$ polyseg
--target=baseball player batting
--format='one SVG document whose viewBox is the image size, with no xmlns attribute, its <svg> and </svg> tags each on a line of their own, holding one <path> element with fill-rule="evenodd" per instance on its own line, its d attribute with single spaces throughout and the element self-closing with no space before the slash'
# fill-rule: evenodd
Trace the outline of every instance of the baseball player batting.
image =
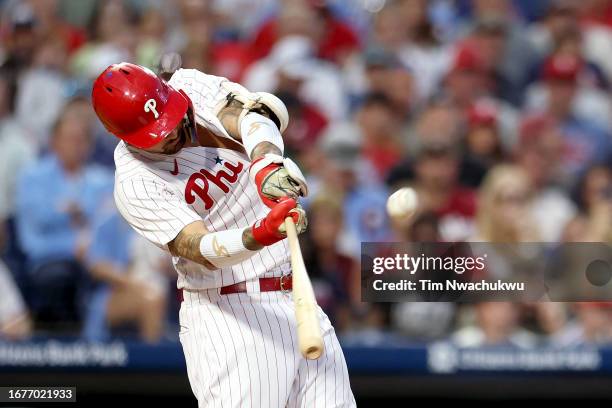
<svg viewBox="0 0 612 408">
<path fill-rule="evenodd" d="M 122 63 L 108 67 L 95 81 L 92 94 L 94 109 L 107 130 L 122 140 L 113 154 L 116 166 L 114 197 L 120 213 L 138 233 L 172 254 L 183 299 L 180 310 L 180 339 L 185 355 L 190 383 L 200 407 L 355 407 L 344 357 L 333 328 L 324 312 L 317 307 L 325 351 L 317 361 L 303 358 L 298 348 L 295 306 L 289 293 L 292 288 L 290 256 L 286 238 L 285 219 L 292 218 L 299 233 L 306 228 L 305 212 L 295 203 L 298 198 L 307 194 L 307 184 L 297 165 L 283 155 L 282 133 L 288 124 L 288 111 L 280 100 L 269 93 L 252 93 L 236 83 L 191 69 L 178 69 L 167 83 L 148 69 L 134 64 Z"/>
</svg>

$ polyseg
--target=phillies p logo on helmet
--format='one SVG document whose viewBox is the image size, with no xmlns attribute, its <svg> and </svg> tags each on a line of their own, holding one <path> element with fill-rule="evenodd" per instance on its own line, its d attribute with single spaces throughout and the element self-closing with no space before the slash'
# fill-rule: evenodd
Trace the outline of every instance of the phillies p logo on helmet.
<svg viewBox="0 0 612 408">
<path fill-rule="evenodd" d="M 144 105 L 144 111 L 148 113 L 148 112 L 152 112 L 154 115 L 155 119 L 158 119 L 159 115 L 159 114 L 156 109 L 156 102 L 154 99 L 150 99 L 146 101 Z"/>
<path fill-rule="evenodd" d="M 124 62 L 110 66 L 95 80 L 92 92 L 92 104 L 97 115 L 108 131 L 132 146 L 140 148 L 148 148 L 160 142 L 177 127 L 184 117 L 191 103 L 186 94 L 173 88 L 147 68 L 133 64 Z"/>
</svg>

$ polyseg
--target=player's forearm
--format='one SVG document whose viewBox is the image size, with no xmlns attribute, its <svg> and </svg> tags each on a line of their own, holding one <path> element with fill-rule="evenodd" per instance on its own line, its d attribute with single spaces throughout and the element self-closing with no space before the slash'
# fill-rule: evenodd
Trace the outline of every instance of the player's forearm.
<svg viewBox="0 0 612 408">
<path fill-rule="evenodd" d="M 223 266 L 241 262 L 253 255 L 263 247 L 254 239 L 251 226 L 241 231 L 241 241 L 242 249 L 236 242 L 232 242 L 237 232 L 236 230 L 226 231 L 219 233 L 196 232 L 186 233 L 181 233 L 171 242 L 168 245 L 170 251 L 173 256 L 179 256 L 200 264 L 211 270 L 218 269 Z"/>
<path fill-rule="evenodd" d="M 269 142 L 262 142 L 257 144 L 253 151 L 251 155 L 251 160 L 254 161 L 265 156 L 265 155 L 269 153 L 271 154 L 282 155 L 281 151 L 278 147 L 273 144 Z"/>
<path fill-rule="evenodd" d="M 256 221 L 251 227 L 232 229 L 223 231 L 209 232 L 202 221 L 197 221 L 184 227 L 174 240 L 167 244 L 172 255 L 188 259 L 202 265 L 211 270 L 219 269 L 244 262 L 265 246 L 273 245 L 286 237 L 284 227 L 285 219 L 289 217 L 293 218 L 299 233 L 306 228 L 306 219 L 304 211 L 297 207 L 296 201 L 292 199 L 283 199 L 265 217 Z"/>
<path fill-rule="evenodd" d="M 255 251 L 262 249 L 263 247 L 254 237 L 252 227 L 247 227 L 243 232 L 242 240 L 245 247 L 250 250 Z"/>
<path fill-rule="evenodd" d="M 242 137 L 240 133 L 239 124 L 239 118 L 243 110 L 242 104 L 240 102 L 233 100 L 218 113 L 218 118 L 225 129 L 230 136 L 238 141 L 242 141 Z"/>
</svg>

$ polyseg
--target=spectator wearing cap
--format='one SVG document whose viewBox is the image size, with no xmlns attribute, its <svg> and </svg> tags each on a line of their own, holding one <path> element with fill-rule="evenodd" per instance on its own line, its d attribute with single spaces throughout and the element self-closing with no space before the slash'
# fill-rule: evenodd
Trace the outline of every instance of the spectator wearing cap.
<svg viewBox="0 0 612 408">
<path fill-rule="evenodd" d="M 585 60 L 601 74 L 605 77 L 606 82 L 612 80 L 612 65 L 607 57 L 612 49 L 612 35 L 608 27 L 599 20 L 609 12 L 608 1 L 595 1 L 579 2 L 572 0 L 553 0 L 548 3 L 546 13 L 542 19 L 533 23 L 527 30 L 531 43 L 536 49 L 541 59 L 557 51 L 562 44 L 568 40 L 573 41 L 578 40 L 580 47 L 580 53 Z M 603 5 L 603 10 L 597 10 Z"/>
<path fill-rule="evenodd" d="M 480 97 L 486 95 L 492 78 L 491 73 L 485 65 L 478 51 L 472 45 L 461 45 L 456 51 L 451 67 L 446 76 L 444 83 L 444 91 L 454 104 L 463 109 L 468 109 L 475 100 Z"/>
<path fill-rule="evenodd" d="M 547 110 L 549 114 L 558 119 L 562 119 L 572 114 L 572 105 L 574 101 L 579 73 L 582 67 L 583 61 L 574 56 L 564 55 L 558 55 L 552 55 L 545 60 L 541 68 L 541 79 L 545 84 L 549 93 L 548 98 Z"/>
<path fill-rule="evenodd" d="M 505 156 L 500 138 L 498 124 L 498 114 L 496 105 L 493 101 L 486 99 L 481 99 L 472 105 L 469 110 L 467 116 L 467 131 L 464 142 L 464 150 L 463 159 L 461 165 L 461 180 L 463 184 L 472 187 L 478 187 L 489 169 L 494 165 L 504 160 Z"/>
<path fill-rule="evenodd" d="M 579 72 L 579 77 L 580 85 L 588 89 L 599 90 L 607 90 L 610 88 L 609 81 L 604 72 L 599 65 L 591 61 L 584 56 L 583 49 L 583 36 L 579 29 L 570 30 L 558 38 L 554 49 L 551 54 L 557 55 L 564 55 L 573 56 L 582 61 L 581 68 Z"/>
<path fill-rule="evenodd" d="M 559 38 L 552 53 L 543 59 L 542 63 L 534 69 L 533 77 L 543 79 L 547 74 L 549 78 L 557 77 L 561 79 L 574 80 L 568 73 L 555 72 L 555 68 L 551 66 L 554 59 L 560 60 L 564 59 L 577 61 L 577 70 L 575 80 L 577 86 L 572 103 L 572 112 L 577 116 L 596 123 L 606 128 L 609 133 L 612 129 L 612 120 L 609 113 L 612 109 L 608 94 L 609 82 L 601 68 L 596 64 L 586 58 L 583 53 L 582 34 L 576 30 L 568 32 Z M 548 90 L 544 83 L 536 82 L 527 89 L 525 100 L 528 110 L 540 111 L 547 104 Z M 561 69 L 567 71 L 572 69 L 569 67 Z M 544 73 L 545 68 L 548 72 Z"/>
<path fill-rule="evenodd" d="M 443 84 L 442 92 L 456 107 L 467 115 L 468 111 L 476 101 L 486 97 L 495 103 L 498 114 L 498 122 L 501 140 L 506 149 L 514 147 L 516 136 L 517 113 L 515 109 L 509 104 L 495 97 L 491 85 L 495 79 L 494 72 L 481 55 L 480 50 L 476 49 L 472 43 L 467 42 L 460 45 L 456 51 L 452 66 L 447 75 Z"/>
<path fill-rule="evenodd" d="M 583 64 L 579 76 L 580 84 L 583 89 L 595 91 L 599 89 L 606 91 L 610 86 L 610 79 L 600 65 L 585 55 L 585 30 L 580 24 L 578 16 L 579 3 L 568 0 L 555 0 L 550 6 L 548 13 L 540 24 L 535 23 L 530 34 L 533 38 L 532 42 L 536 44 L 541 60 L 545 60 L 550 54 L 557 54 L 572 55 L 582 60 Z M 603 94 L 591 96 L 591 98 L 598 96 L 600 100 L 608 96 Z M 588 109 L 584 110 L 577 106 L 578 110 L 588 114 Z M 538 71 L 531 75 L 537 78 Z M 581 104 L 578 100 L 577 105 Z"/>
<path fill-rule="evenodd" d="M 552 56 L 546 60 L 542 67 L 541 73 L 542 79 L 547 95 L 543 110 L 543 114 L 547 115 L 559 124 L 563 138 L 563 164 L 564 176 L 566 185 L 572 186 L 591 163 L 603 162 L 608 159 L 612 151 L 612 143 L 608 134 L 602 126 L 579 115 L 573 110 L 578 90 L 578 77 L 583 61 L 574 56 L 558 54 Z"/>
<path fill-rule="evenodd" d="M 516 163 L 530 178 L 532 185 L 532 195 L 530 211 L 532 221 L 537 224 L 542 241 L 547 242 L 559 242 L 566 226 L 576 214 L 576 207 L 565 191 L 559 185 L 559 172 L 563 165 L 562 160 L 563 137 L 557 124 L 549 117 L 536 115 L 525 119 L 521 125 L 520 132 L 520 141 L 514 155 Z"/>
</svg>

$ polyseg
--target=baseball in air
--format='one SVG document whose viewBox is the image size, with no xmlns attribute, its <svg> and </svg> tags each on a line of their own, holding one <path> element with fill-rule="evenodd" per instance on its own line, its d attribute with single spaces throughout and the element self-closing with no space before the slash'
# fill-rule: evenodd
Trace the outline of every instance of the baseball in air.
<svg viewBox="0 0 612 408">
<path fill-rule="evenodd" d="M 410 217 L 416 212 L 418 204 L 418 200 L 416 192 L 411 187 L 403 187 L 390 195 L 387 201 L 387 211 L 390 217 L 394 218 L 403 219 Z"/>
</svg>

